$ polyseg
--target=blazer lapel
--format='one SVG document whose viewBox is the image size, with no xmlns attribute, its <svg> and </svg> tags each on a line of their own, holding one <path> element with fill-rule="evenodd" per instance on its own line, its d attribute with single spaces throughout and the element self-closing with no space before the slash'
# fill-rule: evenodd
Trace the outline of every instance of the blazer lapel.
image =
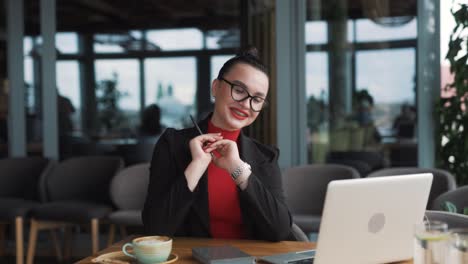
<svg viewBox="0 0 468 264">
<path fill-rule="evenodd" d="M 255 144 L 252 139 L 244 135 L 245 134 L 241 131 L 240 135 L 239 136 L 239 148 L 240 158 L 244 161 L 248 163 L 252 166 L 252 170 L 254 173 L 254 167 L 258 165 L 260 165 L 265 162 L 265 158 L 263 154 L 257 148 Z"/>
<path fill-rule="evenodd" d="M 262 166 L 263 163 L 265 163 L 265 157 L 263 153 L 258 150 L 254 141 L 250 138 L 246 136 L 241 132 L 239 139 L 239 148 L 240 158 L 251 165 L 252 173 L 253 175 L 258 171 L 258 167 Z M 247 205 L 247 201 L 245 200 L 245 196 L 240 195 L 240 189 L 238 189 L 239 195 L 239 200 L 241 209 L 242 221 L 244 224 L 245 228 L 248 238 L 254 238 L 255 228 L 251 221 L 249 221 L 247 212 L 248 210 Z"/>
</svg>

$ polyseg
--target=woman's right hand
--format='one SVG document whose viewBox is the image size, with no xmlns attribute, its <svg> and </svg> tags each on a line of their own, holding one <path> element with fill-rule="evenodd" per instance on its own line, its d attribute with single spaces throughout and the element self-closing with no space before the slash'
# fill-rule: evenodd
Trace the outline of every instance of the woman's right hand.
<svg viewBox="0 0 468 264">
<path fill-rule="evenodd" d="M 205 151 L 206 146 L 215 142 L 222 139 L 223 138 L 220 133 L 209 133 L 211 134 L 206 134 L 200 135 L 192 139 L 189 143 L 192 159 L 192 161 L 201 162 L 205 163 L 207 167 L 210 161 L 211 161 L 212 157 L 210 153 Z"/>
<path fill-rule="evenodd" d="M 187 167 L 184 172 L 186 177 L 189 189 L 193 191 L 198 184 L 198 182 L 203 174 L 206 170 L 208 166 L 212 159 L 212 153 L 205 151 L 206 146 L 215 142 L 223 138 L 220 133 L 212 133 L 210 134 L 206 134 L 200 135 L 190 140 L 189 145 L 191 153 L 192 159 L 191 163 Z"/>
</svg>

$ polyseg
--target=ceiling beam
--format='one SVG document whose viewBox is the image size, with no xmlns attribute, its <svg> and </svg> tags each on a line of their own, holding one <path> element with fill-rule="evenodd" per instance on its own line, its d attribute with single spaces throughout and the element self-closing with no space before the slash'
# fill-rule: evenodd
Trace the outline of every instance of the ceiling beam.
<svg viewBox="0 0 468 264">
<path fill-rule="evenodd" d="M 89 0 L 74 0 L 75 5 L 81 6 L 102 15 L 107 15 L 108 17 L 128 22 L 129 20 L 133 19 L 125 13 L 124 10 L 119 9 L 103 1 Z"/>
</svg>

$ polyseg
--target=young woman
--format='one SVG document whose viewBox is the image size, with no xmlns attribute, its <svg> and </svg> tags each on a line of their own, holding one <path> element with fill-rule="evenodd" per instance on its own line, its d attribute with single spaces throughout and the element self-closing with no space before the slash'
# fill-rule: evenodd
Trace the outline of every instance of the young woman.
<svg viewBox="0 0 468 264">
<path fill-rule="evenodd" d="M 242 239 L 253 239 L 277 241 L 286 239 L 290 233 L 292 222 L 290 213 L 285 203 L 280 170 L 277 162 L 279 150 L 258 142 L 244 135 L 241 130 L 255 121 L 260 112 L 267 103 L 266 99 L 269 87 L 268 77 L 265 68 L 258 59 L 256 50 L 252 49 L 228 60 L 221 69 L 217 78 L 212 83 L 212 94 L 215 98 L 214 112 L 207 118 L 198 124 L 204 134 L 201 135 L 195 127 L 181 130 L 167 129 L 156 145 L 151 163 L 149 188 L 142 217 L 147 234 Z"/>
</svg>

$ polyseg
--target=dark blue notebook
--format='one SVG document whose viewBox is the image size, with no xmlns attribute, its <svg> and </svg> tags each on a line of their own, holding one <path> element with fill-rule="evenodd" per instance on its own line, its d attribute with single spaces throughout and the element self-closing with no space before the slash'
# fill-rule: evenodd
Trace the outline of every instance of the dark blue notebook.
<svg viewBox="0 0 468 264">
<path fill-rule="evenodd" d="M 204 247 L 200 247 L 192 248 L 192 256 L 201 263 L 206 264 L 223 264 L 227 263 L 238 264 L 248 264 L 255 263 L 255 257 L 249 255 L 237 248 L 232 246 L 226 245 L 227 246 Z"/>
</svg>

